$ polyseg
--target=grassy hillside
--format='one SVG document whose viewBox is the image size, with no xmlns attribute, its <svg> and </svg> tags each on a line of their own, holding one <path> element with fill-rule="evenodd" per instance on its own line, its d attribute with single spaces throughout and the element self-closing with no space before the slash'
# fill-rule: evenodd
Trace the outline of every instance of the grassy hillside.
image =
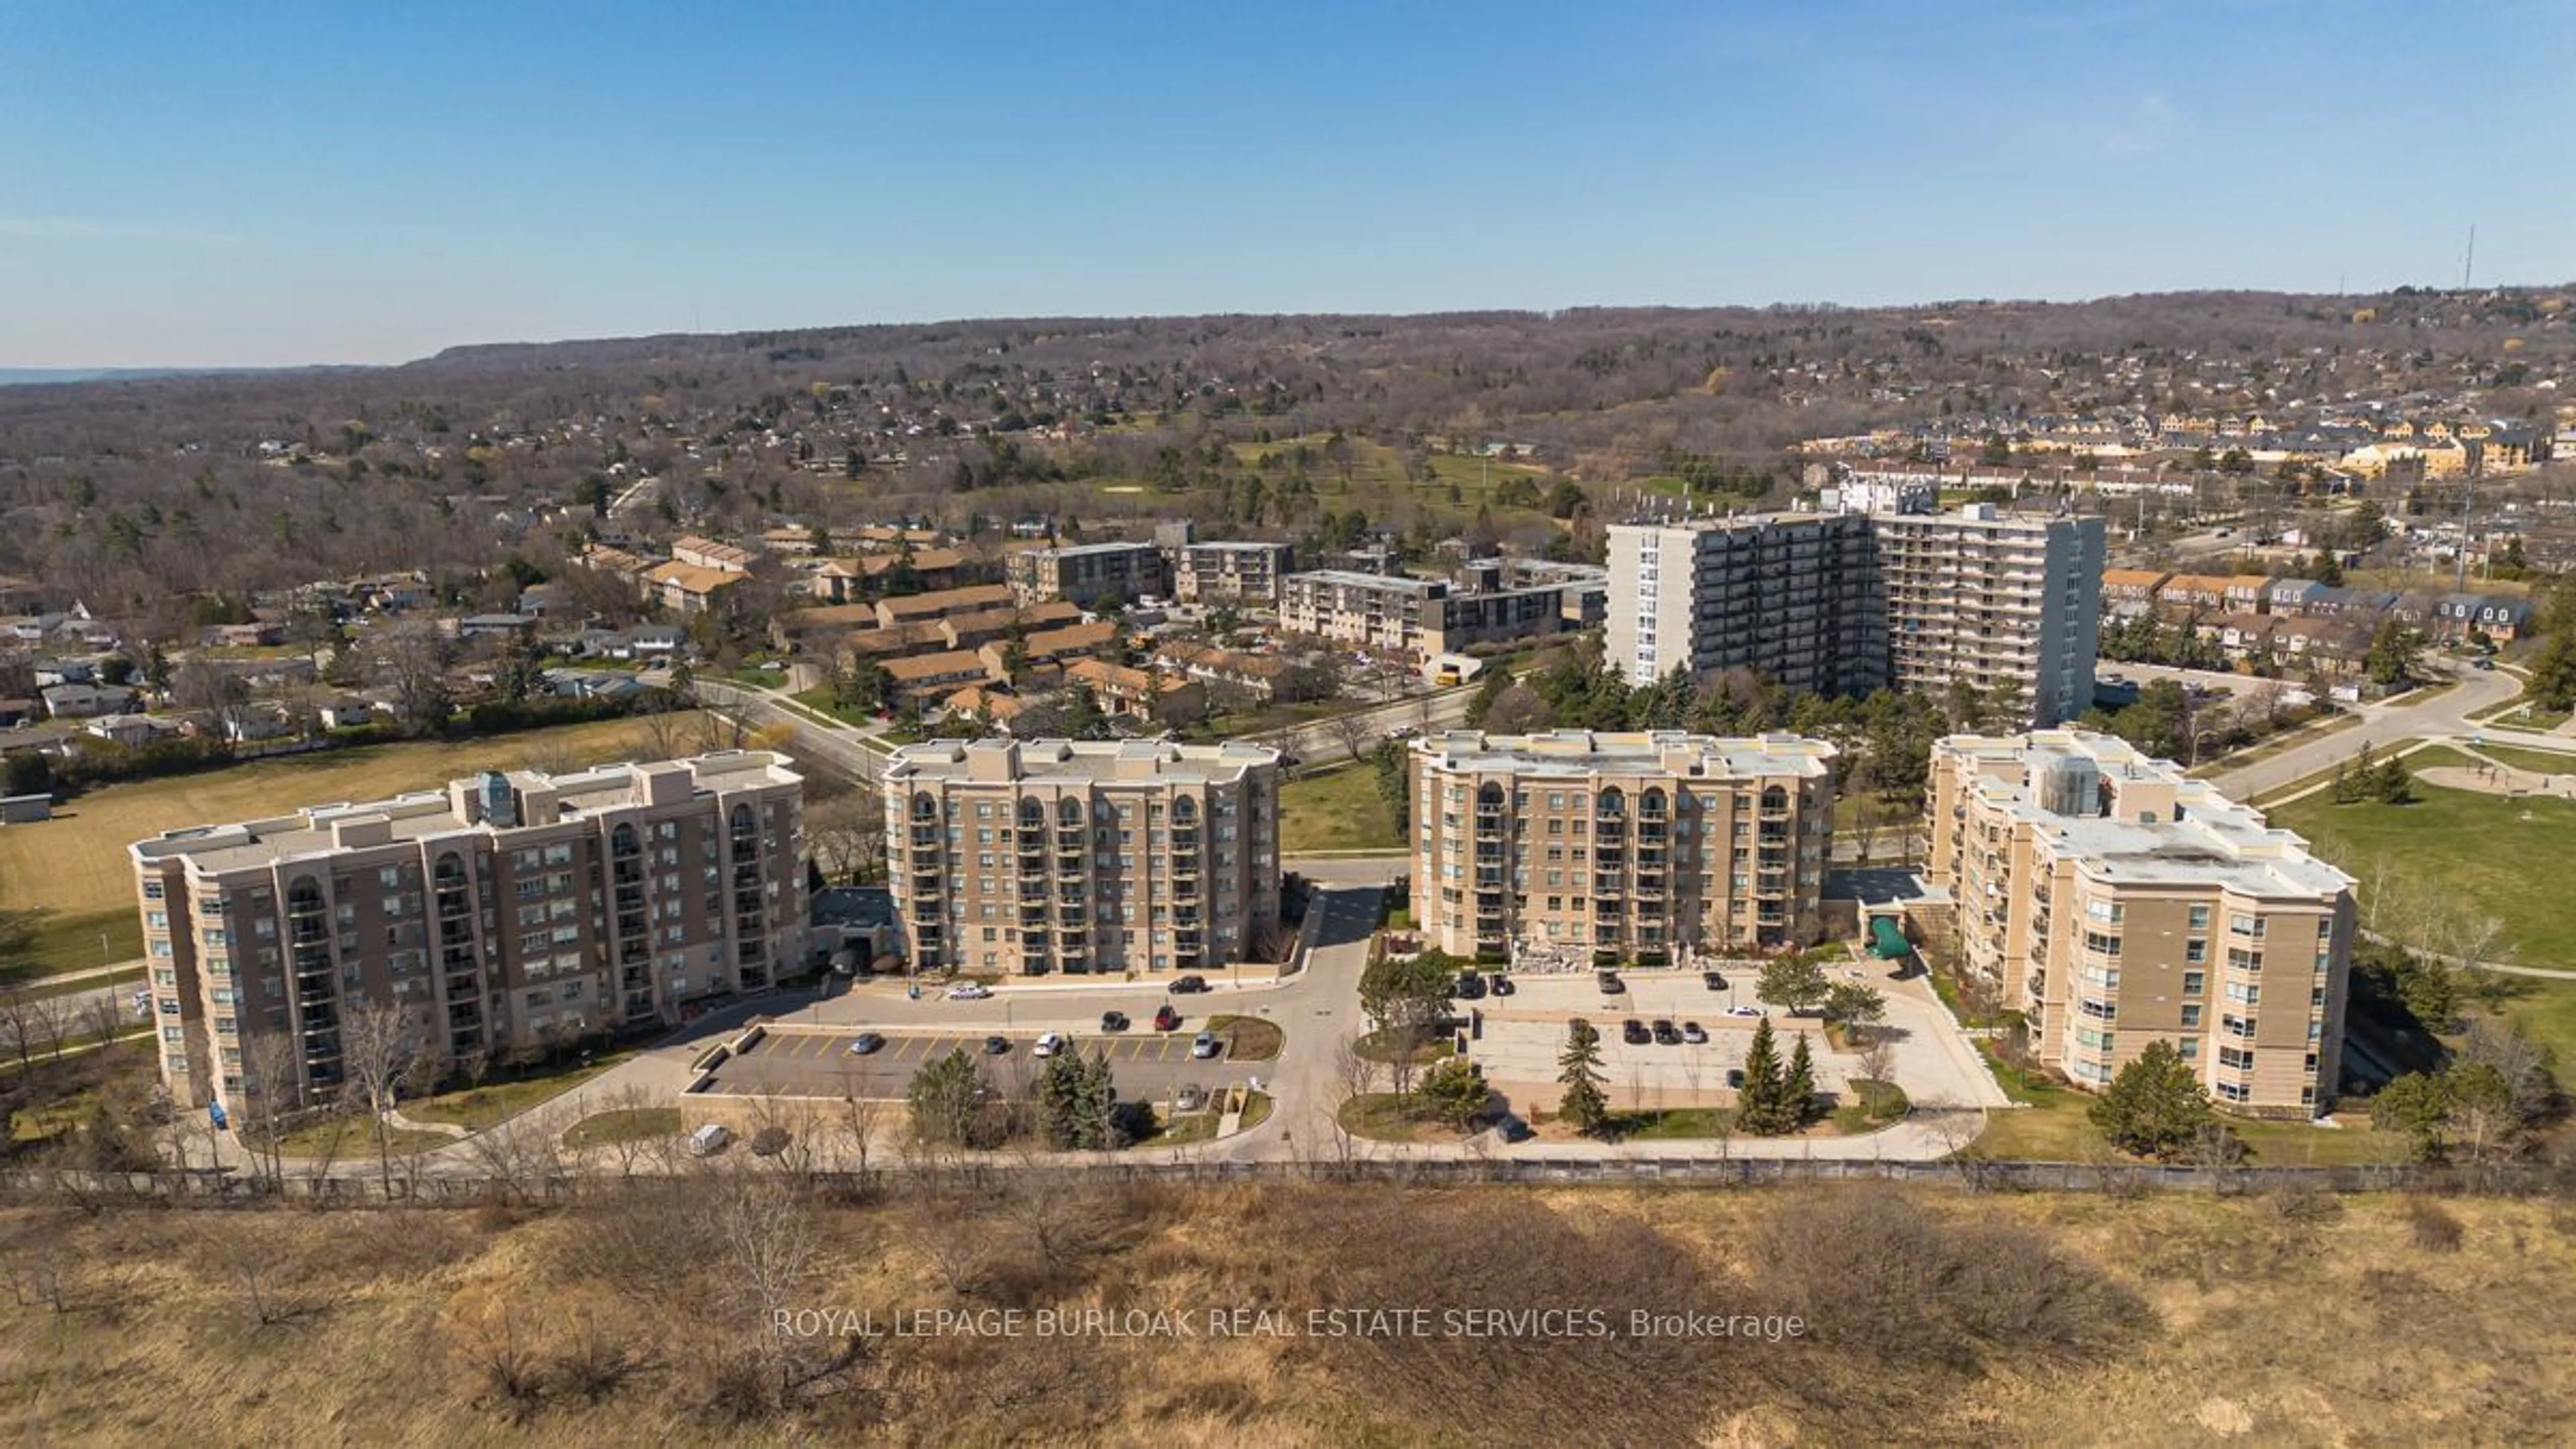
<svg viewBox="0 0 2576 1449">
<path fill-rule="evenodd" d="M 2576 1212 L 2551 1203 L 1970 1197 L 1866 1187 L 1736 1193 L 1354 1187 L 1117 1189 L 1047 1181 L 854 1206 L 814 1204 L 753 1188 L 747 1173 L 566 1212 L 13 1212 L 0 1219 L 0 1248 L 17 1291 L 0 1302 L 0 1414 L 18 1442 L 1110 1442 L 1311 1444 L 1945 1442 L 2441 1442 L 2562 1439 L 2576 1429 L 2576 1382 L 2557 1369 L 2576 1336 L 2560 1306 L 2576 1282 Z M 1198 1330 L 1187 1338 L 992 1336 L 773 1337 L 771 1307 L 875 1314 L 934 1309 L 1164 1311 Z M 1700 1338 L 1632 1332 L 1634 1310 L 1801 1317 L 1802 1337 Z M 1599 1312 L 1605 1334 L 1472 1333 L 1467 1309 Z M 1270 1310 L 1285 1336 L 1207 1337 L 1213 1308 Z M 1426 1309 L 1428 1316 L 1315 1333 L 1313 1310 Z"/>
</svg>

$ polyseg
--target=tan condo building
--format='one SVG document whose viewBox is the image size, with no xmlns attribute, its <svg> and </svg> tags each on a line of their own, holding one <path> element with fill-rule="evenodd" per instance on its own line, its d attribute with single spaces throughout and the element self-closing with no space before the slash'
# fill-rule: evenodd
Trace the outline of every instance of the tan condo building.
<svg viewBox="0 0 2576 1449">
<path fill-rule="evenodd" d="M 2313 1115 L 2335 1097 L 2355 914 L 2350 878 L 2313 856 L 2295 833 L 2266 827 L 2262 815 L 2112 736 L 2059 729 L 2006 737 L 1951 736 L 1934 749 L 1930 883 L 1951 893 L 1964 968 L 1996 984 L 2004 1006 L 2026 1013 L 2037 1057 L 2082 1088 L 2099 1089 L 2153 1040 L 2171 1041 L 2223 1107 L 2252 1114 Z"/>
<path fill-rule="evenodd" d="M 882 780 L 895 898 L 915 962 L 922 967 L 1024 974 L 1104 972 L 1185 972 L 1263 957 L 1275 946 L 1279 911 L 1278 750 L 1249 744 L 1184 745 L 1149 741 L 941 740 L 900 748 L 891 756 Z"/>
<path fill-rule="evenodd" d="M 1826 863 L 1831 811 L 1831 744 L 1799 737 L 1721 738 L 1677 732 L 1601 733 L 1566 731 L 1520 737 L 1453 731 L 1420 738 L 1411 747 L 1413 909 L 1430 945 L 1457 955 L 1490 959 L 1680 964 L 1690 955 L 1813 941 L 1820 934 L 1819 897 Z"/>
<path fill-rule="evenodd" d="M 805 916 L 800 777 L 771 752 L 726 751 L 668 763 L 602 765 L 570 774 L 490 773 L 386 800 L 310 807 L 291 816 L 170 831 L 132 846 L 163 1077 L 176 1101 L 241 1109 L 246 1094 L 315 1102 L 338 1093 L 349 1066 L 344 1031 L 350 1012 L 378 1002 L 402 1009 L 407 1049 L 436 1063 L 507 1054 L 626 1028 L 678 1022 L 690 1004 L 764 988 L 804 960 Z"/>
</svg>

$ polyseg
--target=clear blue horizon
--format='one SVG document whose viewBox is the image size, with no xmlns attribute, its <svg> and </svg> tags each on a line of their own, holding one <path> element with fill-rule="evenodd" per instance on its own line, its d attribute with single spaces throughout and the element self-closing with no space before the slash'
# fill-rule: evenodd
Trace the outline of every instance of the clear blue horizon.
<svg viewBox="0 0 2576 1449">
<path fill-rule="evenodd" d="M 0 367 L 237 366 L 406 361 L 454 344 L 1026 315 L 1439 311 L 1593 305 L 1886 304 L 1965 297 L 2072 298 L 2205 287 L 2345 291 L 2457 283 L 2472 223 L 2479 282 L 2558 283 L 2576 274 L 2576 191 L 2560 183 L 2576 120 L 2576 8 L 2537 0 L 2401 3 L 1910 3 L 1490 4 L 1134 5 L 1109 13 L 1012 1 L 881 14 L 830 4 L 320 6 L 249 0 L 237 5 L 11 6 L 0 19 Z"/>
</svg>

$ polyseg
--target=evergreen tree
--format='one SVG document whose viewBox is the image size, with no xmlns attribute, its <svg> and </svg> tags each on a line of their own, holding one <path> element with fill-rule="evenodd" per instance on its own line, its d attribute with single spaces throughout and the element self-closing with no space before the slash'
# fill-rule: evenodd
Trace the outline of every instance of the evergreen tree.
<svg viewBox="0 0 2576 1449">
<path fill-rule="evenodd" d="M 1754 1135 L 1780 1135 L 1795 1127 L 1785 1100 L 1786 1077 L 1768 1016 L 1758 1022 L 1745 1062 L 1736 1115 L 1736 1127 Z"/>
<path fill-rule="evenodd" d="M 1041 1124 L 1050 1145 L 1058 1149 L 1069 1149 L 1079 1145 L 1081 1134 L 1080 1110 L 1084 1087 L 1082 1066 L 1072 1055 L 1060 1053 L 1046 1061 L 1038 1074 L 1035 1089 Z"/>
<path fill-rule="evenodd" d="M 1782 1080 L 1782 1104 L 1796 1126 L 1804 1126 L 1813 1119 L 1817 1091 L 1808 1035 L 1802 1031 L 1797 1037 Z"/>
<path fill-rule="evenodd" d="M 2088 1118 L 2114 1145 L 2137 1155 L 2169 1158 L 2190 1146 L 2203 1128 L 2214 1124 L 2214 1115 L 2204 1088 L 2170 1042 L 2160 1038 L 2149 1043 L 2113 1080 L 2088 1109 Z"/>
<path fill-rule="evenodd" d="M 1560 1082 L 1566 1087 L 1559 1106 L 1560 1115 L 1586 1135 L 1598 1135 L 1607 1127 L 1609 1116 L 1602 1067 L 1599 1032 L 1586 1020 L 1577 1017 L 1569 1022 L 1566 1046 L 1560 1056 Z"/>
<path fill-rule="evenodd" d="M 1104 1151 L 1115 1150 L 1126 1145 L 1126 1135 L 1117 1110 L 1118 1097 L 1110 1062 L 1105 1054 L 1096 1052 L 1085 1058 L 1079 1073 L 1080 1089 L 1077 1101 L 1077 1146 Z"/>
</svg>

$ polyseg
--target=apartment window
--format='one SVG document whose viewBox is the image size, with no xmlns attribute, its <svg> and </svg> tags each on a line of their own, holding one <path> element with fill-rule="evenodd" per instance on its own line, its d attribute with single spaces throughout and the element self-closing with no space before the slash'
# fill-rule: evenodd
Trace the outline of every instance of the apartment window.
<svg viewBox="0 0 2576 1449">
<path fill-rule="evenodd" d="M 146 924 L 148 928 L 156 931 L 168 929 L 168 917 L 165 911 L 154 910 L 146 912 Z"/>
<path fill-rule="evenodd" d="M 2263 957 L 2261 952 L 2235 948 L 2231 948 L 2228 954 L 2230 968 L 2249 973 L 2259 973 L 2262 968 Z"/>
<path fill-rule="evenodd" d="M 2231 914 L 2229 924 L 2230 934 L 2260 940 L 2265 935 L 2265 917 L 2240 914 Z"/>
<path fill-rule="evenodd" d="M 2183 975 L 2183 994 L 2187 996 L 2200 996 L 2205 994 L 2205 971 L 2186 971 Z"/>
<path fill-rule="evenodd" d="M 2251 1070 L 2254 1065 L 2254 1053 L 2250 1050 L 2221 1045 L 2219 1056 L 2220 1064 L 2229 1069 L 2242 1071 Z M 2244 1099 L 2239 1096 L 2230 1099 L 2240 1101 Z"/>
<path fill-rule="evenodd" d="M 160 900 L 164 898 L 164 882 L 157 880 L 148 880 L 143 883 L 142 890 L 143 898 L 150 900 Z"/>
<path fill-rule="evenodd" d="M 2186 943 L 2185 961 L 2193 963 L 2204 963 L 2208 958 L 2208 942 L 2203 939 L 2193 939 Z"/>
<path fill-rule="evenodd" d="M 2226 996 L 2229 1001 L 2250 1005 L 2259 1003 L 2259 986 L 2240 982 L 2229 982 L 2226 989 Z"/>
<path fill-rule="evenodd" d="M 2200 1054 L 2200 1041 L 2197 1037 L 2181 1039 L 2177 1044 L 2177 1054 L 2182 1060 L 2189 1061 L 2196 1060 Z"/>
<path fill-rule="evenodd" d="M 568 843 L 559 843 L 546 846 L 543 851 L 543 863 L 550 866 L 570 864 L 573 857 L 573 847 Z"/>
<path fill-rule="evenodd" d="M 2124 910 L 2120 903 L 2098 899 L 2089 899 L 2086 904 L 2086 913 L 2090 919 L 2104 923 L 2117 924 L 2123 922 Z"/>
<path fill-rule="evenodd" d="M 2256 1034 L 2256 1019 L 2223 1013 L 2221 1024 L 2222 1031 L 2228 1036 L 2241 1040 L 2251 1040 Z"/>
<path fill-rule="evenodd" d="M 2201 1024 L 2203 1008 L 2200 1004 L 2184 1004 L 2181 1009 L 2180 1025 L 2186 1028 L 2197 1028 Z"/>
<path fill-rule="evenodd" d="M 2121 938 L 2115 935 L 2109 935 L 2088 931 L 2084 937 L 2085 950 L 2105 955 L 2116 956 L 2120 954 Z"/>
<path fill-rule="evenodd" d="M 2188 911 L 2188 927 L 2193 930 L 2203 930 L 2208 928 L 2212 917 L 2211 908 L 2206 904 L 2189 906 Z"/>
</svg>

